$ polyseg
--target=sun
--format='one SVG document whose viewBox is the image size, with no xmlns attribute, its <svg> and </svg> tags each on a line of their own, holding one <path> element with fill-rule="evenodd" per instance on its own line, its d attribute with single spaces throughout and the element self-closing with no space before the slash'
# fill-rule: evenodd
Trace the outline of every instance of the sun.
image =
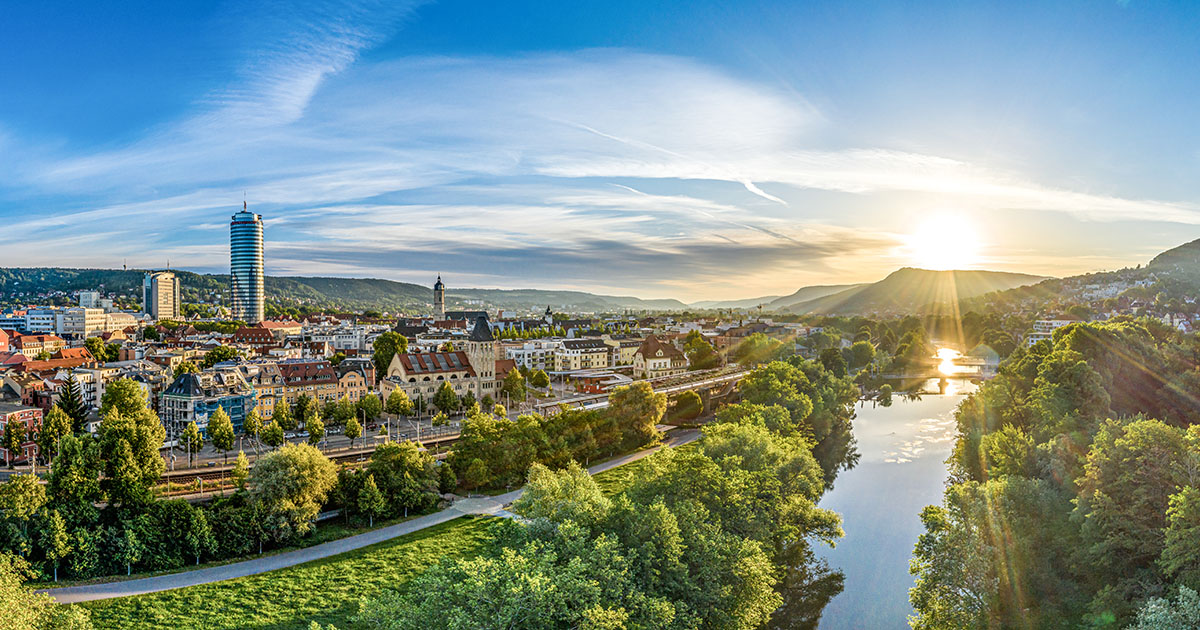
<svg viewBox="0 0 1200 630">
<path fill-rule="evenodd" d="M 938 270 L 969 269 L 979 261 L 981 248 L 977 233 L 970 221 L 958 215 L 945 214 L 925 219 L 906 240 L 907 254 L 915 266 L 926 269 Z"/>
</svg>

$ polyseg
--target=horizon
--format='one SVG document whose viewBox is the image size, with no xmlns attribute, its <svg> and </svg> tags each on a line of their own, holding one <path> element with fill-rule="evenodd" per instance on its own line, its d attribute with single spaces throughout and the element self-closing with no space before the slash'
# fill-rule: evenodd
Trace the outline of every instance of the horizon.
<svg viewBox="0 0 1200 630">
<path fill-rule="evenodd" d="M 0 99 L 0 215 L 21 238 L 8 247 L 4 266 L 155 267 L 168 259 L 198 273 L 229 273 L 228 220 L 242 200 L 265 220 L 266 273 L 275 276 L 369 277 L 419 284 L 443 271 L 464 287 L 563 290 L 696 302 L 786 295 L 804 286 L 873 282 L 904 266 L 1013 272 L 1055 277 L 1132 267 L 1195 237 L 1200 214 L 1193 174 L 1200 132 L 1186 110 L 1200 83 L 1188 70 L 1200 60 L 1187 44 L 1199 19 L 1186 3 L 1072 2 L 1033 6 L 932 4 L 902 8 L 867 2 L 812 7 L 765 1 L 732 9 L 708 2 L 691 4 L 684 14 L 626 2 L 590 5 L 439 3 L 306 3 L 285 15 L 238 5 L 75 7 L 69 14 L 39 5 L 17 6 L 0 31 L 4 83 L 17 98 Z"/>
</svg>

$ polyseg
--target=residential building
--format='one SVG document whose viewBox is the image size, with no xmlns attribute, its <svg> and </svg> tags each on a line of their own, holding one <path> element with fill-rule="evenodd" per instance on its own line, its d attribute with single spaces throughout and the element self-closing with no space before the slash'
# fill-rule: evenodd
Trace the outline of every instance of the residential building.
<svg viewBox="0 0 1200 630">
<path fill-rule="evenodd" d="M 627 366 L 633 364 L 635 354 L 640 347 L 643 341 L 641 338 L 619 335 L 614 335 L 606 334 L 601 337 L 604 342 L 611 347 L 611 366 Z"/>
<path fill-rule="evenodd" d="M 52 354 L 64 348 L 67 343 L 62 339 L 52 334 L 37 334 L 33 335 L 19 335 L 11 340 L 10 345 L 12 350 L 32 359 L 44 352 Z"/>
<path fill-rule="evenodd" d="M 687 359 L 683 352 L 671 344 L 663 342 L 653 335 L 649 335 L 643 341 L 635 355 L 633 363 L 635 378 L 652 378 L 680 374 L 687 371 L 688 363 Z"/>
<path fill-rule="evenodd" d="M 143 312 L 155 320 L 179 318 L 181 314 L 181 290 L 179 278 L 172 272 L 168 271 L 150 271 L 145 274 L 143 285 Z"/>
<path fill-rule="evenodd" d="M 1077 320 L 1063 319 L 1043 319 L 1034 321 L 1032 331 L 1026 336 L 1026 345 L 1031 346 L 1042 340 L 1052 340 L 1054 331 L 1069 324 L 1078 323 Z"/>
<path fill-rule="evenodd" d="M 233 319 L 255 324 L 264 320 L 264 289 L 263 224 L 261 216 L 254 213 L 249 213 L 244 202 L 244 211 L 233 215 L 231 222 L 231 299 Z"/>
<path fill-rule="evenodd" d="M 40 308 L 30 309 L 26 312 L 24 328 L 30 332 L 39 333 L 60 333 L 62 325 L 62 310 L 57 308 L 49 307 L 51 308 Z"/>
<path fill-rule="evenodd" d="M 277 364 L 285 385 L 284 398 L 289 406 L 294 406 L 300 395 L 305 395 L 319 403 L 337 400 L 339 382 L 332 365 L 326 360 L 302 359 L 291 359 L 281 361 Z"/>
<path fill-rule="evenodd" d="M 532 370 L 538 369 L 546 371 L 551 371 L 555 369 L 555 355 L 562 346 L 562 340 L 543 339 L 541 340 L 532 340 L 504 345 L 504 354 L 506 358 L 514 361 L 517 366 Z"/>
<path fill-rule="evenodd" d="M 62 310 L 62 319 L 61 334 L 81 339 L 106 331 L 108 320 L 103 308 L 90 308 L 75 307 Z"/>
<path fill-rule="evenodd" d="M 554 371 L 561 372 L 607 368 L 609 367 L 610 347 L 605 341 L 599 338 L 585 338 L 583 339 L 566 339 L 561 341 L 561 346 L 557 349 L 555 354 Z"/>
<path fill-rule="evenodd" d="M 337 394 L 338 400 L 345 396 L 351 403 L 356 403 L 368 394 L 374 384 L 373 380 L 374 370 L 372 366 L 368 372 L 366 365 L 371 361 L 354 361 L 347 359 L 335 366 L 335 372 L 338 378 Z"/>
<path fill-rule="evenodd" d="M 0 402 L 0 436 L 7 430 L 10 425 L 23 424 L 25 428 L 25 439 L 22 443 L 20 449 L 12 452 L 5 448 L 0 448 L 0 454 L 7 463 L 21 463 L 37 455 L 35 440 L 36 435 L 40 430 L 42 422 L 43 410 L 36 407 L 8 402 Z"/>
<path fill-rule="evenodd" d="M 256 394 L 237 367 L 182 374 L 162 393 L 160 405 L 160 418 L 168 431 L 168 441 L 177 439 L 187 425 L 194 421 L 205 437 L 211 415 L 219 406 L 228 414 L 233 425 L 235 434 L 240 434 L 246 415 L 255 405 Z"/>
<path fill-rule="evenodd" d="M 260 417 L 267 423 L 273 416 L 274 407 L 277 401 L 286 399 L 286 386 L 281 372 L 277 363 L 268 361 L 250 363 L 246 362 L 239 363 L 237 367 L 242 371 L 244 377 L 254 390 L 256 395 L 255 401 Z"/>
</svg>

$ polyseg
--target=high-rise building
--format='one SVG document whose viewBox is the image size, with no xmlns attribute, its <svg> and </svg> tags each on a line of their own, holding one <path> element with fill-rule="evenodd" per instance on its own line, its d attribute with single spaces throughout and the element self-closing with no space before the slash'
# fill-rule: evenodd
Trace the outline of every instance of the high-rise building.
<svg viewBox="0 0 1200 630">
<path fill-rule="evenodd" d="M 439 321 L 445 319 L 444 286 L 439 274 L 433 288 L 434 292 L 434 319 Z"/>
<path fill-rule="evenodd" d="M 78 295 L 78 306 L 85 308 L 95 308 L 100 307 L 99 303 L 100 299 L 100 293 L 96 291 L 80 291 Z"/>
<path fill-rule="evenodd" d="M 260 215 L 248 212 L 244 201 L 244 211 L 233 215 L 231 225 L 231 240 L 232 318 L 254 324 L 264 320 L 264 267 L 262 219 Z"/>
<path fill-rule="evenodd" d="M 163 319 L 173 319 L 181 316 L 181 308 L 180 303 L 181 293 L 179 280 L 172 271 L 150 271 L 145 274 L 143 284 L 143 312 L 149 315 L 156 320 Z"/>
</svg>

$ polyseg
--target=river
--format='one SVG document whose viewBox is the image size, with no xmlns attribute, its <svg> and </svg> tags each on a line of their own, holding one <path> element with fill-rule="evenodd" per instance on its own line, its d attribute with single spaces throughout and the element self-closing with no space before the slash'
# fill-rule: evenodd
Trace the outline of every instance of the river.
<svg viewBox="0 0 1200 630">
<path fill-rule="evenodd" d="M 820 630 L 862 629 L 897 630 L 908 628 L 907 618 L 912 612 L 907 593 L 914 581 L 907 568 L 914 544 L 923 529 L 918 516 L 925 505 L 940 503 L 946 475 L 945 461 L 952 449 L 955 430 L 953 410 L 974 387 L 967 380 L 951 379 L 943 394 L 939 392 L 937 379 L 927 382 L 926 389 L 932 393 L 910 401 L 897 394 L 891 407 L 860 405 L 853 427 L 861 458 L 856 468 L 840 474 L 832 490 L 822 499 L 821 506 L 841 513 L 846 535 L 835 548 L 818 551 L 833 569 L 844 572 L 844 590 L 826 605 L 819 626 Z"/>
</svg>

